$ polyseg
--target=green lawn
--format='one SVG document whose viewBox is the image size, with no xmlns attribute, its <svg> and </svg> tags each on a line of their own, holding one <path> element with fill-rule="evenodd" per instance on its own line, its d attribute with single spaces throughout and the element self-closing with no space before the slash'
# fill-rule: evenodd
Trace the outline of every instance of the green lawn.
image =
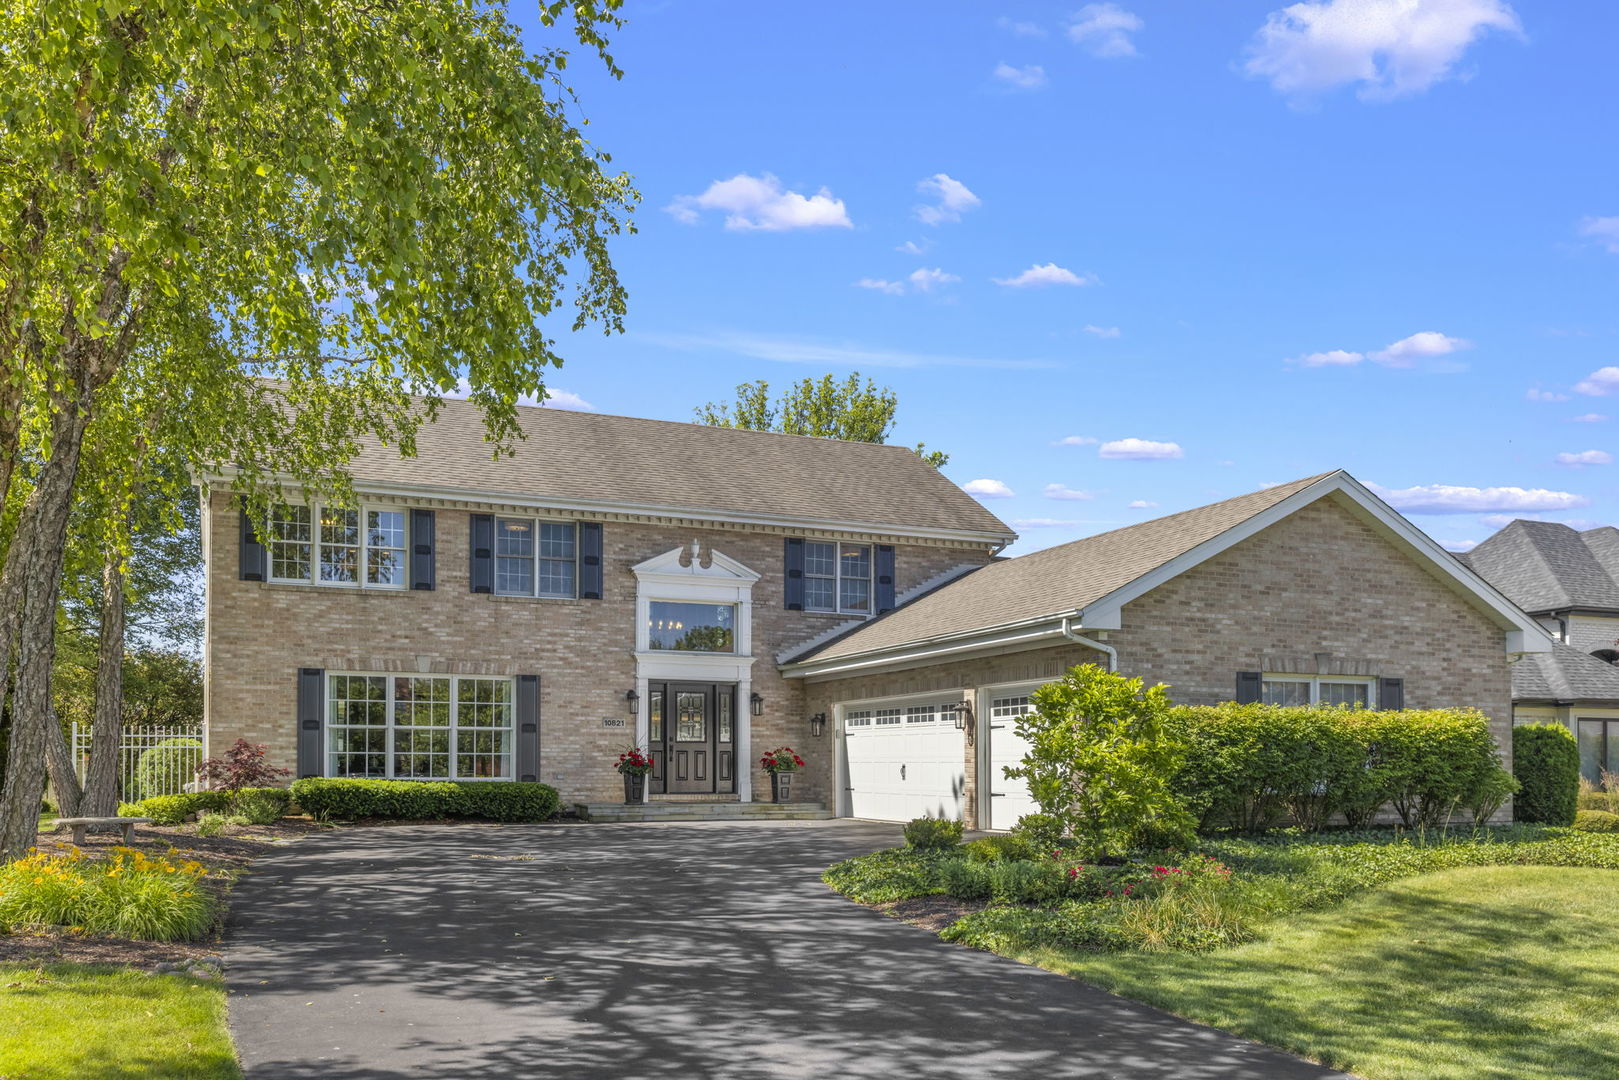
<svg viewBox="0 0 1619 1080">
<path fill-rule="evenodd" d="M 150 976 L 125 970 L 65 964 L 36 967 L 0 964 L 0 1078 L 23 1080 L 81 1080 L 239 1080 L 240 1074 L 225 1023 L 225 995 L 221 984 L 175 975 Z"/>
<path fill-rule="evenodd" d="M 1392 883 L 1328 910 L 1271 924 L 1263 940 L 1210 953 L 1075 952 L 1038 949 L 1018 957 L 1141 1001 L 1304 1055 L 1373 1080 L 1590 1080 L 1619 1076 L 1619 878 L 1610 870 L 1525 866 L 1453 869 Z"/>
</svg>

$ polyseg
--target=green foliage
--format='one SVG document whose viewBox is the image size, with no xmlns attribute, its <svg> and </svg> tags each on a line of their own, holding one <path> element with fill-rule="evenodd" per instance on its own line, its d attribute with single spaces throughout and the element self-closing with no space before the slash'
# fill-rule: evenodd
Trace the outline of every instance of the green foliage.
<svg viewBox="0 0 1619 1080">
<path fill-rule="evenodd" d="M 1572 828 L 1581 832 L 1596 833 L 1612 833 L 1619 832 L 1619 814 L 1600 810 L 1580 810 L 1576 812 Z"/>
<path fill-rule="evenodd" d="M 1515 802 L 1515 817 L 1520 821 L 1559 825 L 1568 825 L 1574 822 L 1580 791 L 1580 761 L 1577 741 L 1567 727 L 1559 724 L 1525 724 L 1513 728 L 1513 771 L 1520 784 L 1520 791 Z"/>
<path fill-rule="evenodd" d="M 191 783 L 202 762 L 203 743 L 198 739 L 181 737 L 162 740 L 141 753 L 136 766 L 132 796 L 138 800 L 172 791 L 176 786 Z"/>
<path fill-rule="evenodd" d="M 1093 664 L 1073 667 L 1062 679 L 1042 686 L 1031 695 L 1034 711 L 1015 720 L 1018 733 L 1030 746 L 1021 764 L 1005 769 L 1008 777 L 1025 779 L 1031 796 L 1061 835 L 1071 837 L 1088 857 L 1120 857 L 1150 838 L 1156 843 L 1185 843 L 1190 839 L 1193 820 L 1169 783 L 1181 765 L 1183 749 L 1164 724 L 1171 705 L 1162 685 L 1143 691 L 1142 681 L 1107 672 Z"/>
<path fill-rule="evenodd" d="M 285 788 L 269 787 L 241 788 L 230 794 L 229 810 L 233 824 L 262 826 L 272 824 L 287 814 L 291 801 L 291 791 Z"/>
<path fill-rule="evenodd" d="M 540 783 L 470 781 L 462 782 L 306 778 L 293 782 L 290 795 L 305 812 L 318 819 L 396 818 L 409 819 L 477 818 L 498 821 L 522 822 L 543 821 L 554 815 L 561 803 L 556 789 Z"/>
<path fill-rule="evenodd" d="M 206 871 L 196 862 L 149 856 L 130 848 L 115 848 L 110 859 L 92 860 L 72 848 L 61 854 L 37 852 L 0 867 L 0 926 L 70 926 L 86 932 L 142 940 L 189 941 L 201 939 L 214 921 L 215 896 L 201 881 Z"/>
<path fill-rule="evenodd" d="M 922 850 L 952 849 L 960 845 L 964 829 L 963 822 L 929 817 L 915 818 L 904 827 L 904 839 L 909 847 Z"/>
<path fill-rule="evenodd" d="M 209 811 L 199 815 L 196 828 L 196 835 L 205 838 L 209 838 L 220 835 L 224 831 L 225 825 L 233 823 L 225 814 Z"/>
<path fill-rule="evenodd" d="M 1582 775 L 1579 780 L 1577 803 L 1577 809 L 1600 810 L 1619 814 L 1619 783 L 1610 783 L 1600 787 L 1593 784 Z M 1619 781 L 1619 777 L 1614 777 L 1610 774 L 1604 774 L 1607 779 Z"/>
<path fill-rule="evenodd" d="M 1040 853 L 1028 836 L 1018 833 L 983 836 L 964 845 L 962 853 L 969 859 L 979 862 L 991 862 L 1013 860 L 1032 860 Z"/>
<path fill-rule="evenodd" d="M 885 903 L 942 892 L 938 879 L 938 866 L 953 857 L 953 851 L 916 849 L 908 847 L 884 850 L 838 862 L 823 873 L 822 880 L 836 891 L 859 903 L 874 904 Z"/>
<path fill-rule="evenodd" d="M 762 380 L 739 385 L 733 403 L 709 403 L 695 410 L 695 421 L 711 426 L 768 431 L 870 443 L 884 443 L 893 428 L 898 396 L 888 387 L 878 388 L 869 377 L 863 384 L 857 371 L 840 384 L 829 373 L 818 379 L 805 378 L 793 384 L 771 405 L 768 382 Z M 948 455 L 937 451 L 927 452 L 920 442 L 914 451 L 937 468 L 948 462 Z"/>
<path fill-rule="evenodd" d="M 178 825 L 203 812 L 223 813 L 230 808 L 230 798 L 226 792 L 204 791 L 171 795 L 157 796 L 132 803 L 121 803 L 118 808 L 118 815 L 124 817 L 150 817 L 154 824 L 167 826 Z"/>
</svg>

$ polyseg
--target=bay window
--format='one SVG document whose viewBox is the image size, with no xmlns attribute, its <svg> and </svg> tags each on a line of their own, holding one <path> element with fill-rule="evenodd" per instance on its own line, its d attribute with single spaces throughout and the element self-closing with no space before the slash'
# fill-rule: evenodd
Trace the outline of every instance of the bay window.
<svg viewBox="0 0 1619 1080">
<path fill-rule="evenodd" d="M 327 776 L 442 780 L 511 779 L 514 743 L 513 686 L 511 679 L 436 675 L 384 675 L 333 673 L 327 675 Z"/>
</svg>

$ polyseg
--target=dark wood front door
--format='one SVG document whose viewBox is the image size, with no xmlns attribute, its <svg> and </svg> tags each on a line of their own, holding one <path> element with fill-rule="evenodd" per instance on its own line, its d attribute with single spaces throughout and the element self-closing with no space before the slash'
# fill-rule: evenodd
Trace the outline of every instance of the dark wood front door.
<svg viewBox="0 0 1619 1080">
<path fill-rule="evenodd" d="M 651 791 L 655 793 L 686 794 L 729 794 L 735 792 L 734 727 L 735 685 L 729 684 L 676 683 L 653 683 L 649 685 L 649 731 L 654 767 Z"/>
</svg>

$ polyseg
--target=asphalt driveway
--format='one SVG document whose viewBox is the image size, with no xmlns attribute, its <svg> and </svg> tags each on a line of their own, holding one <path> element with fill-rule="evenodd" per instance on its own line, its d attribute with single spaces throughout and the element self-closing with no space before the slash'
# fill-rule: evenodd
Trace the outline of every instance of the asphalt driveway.
<svg viewBox="0 0 1619 1080">
<path fill-rule="evenodd" d="M 996 1077 L 1326 1078 L 1342 1075 L 1003 958 L 942 943 L 934 936 L 843 900 L 818 881 L 822 868 L 839 858 L 899 843 L 898 827 L 841 822 L 511 826 L 456 825 L 338 830 L 311 837 L 262 858 L 235 891 L 225 954 L 233 1031 L 249 1078 L 615 1078 L 985 1078 Z"/>
</svg>

